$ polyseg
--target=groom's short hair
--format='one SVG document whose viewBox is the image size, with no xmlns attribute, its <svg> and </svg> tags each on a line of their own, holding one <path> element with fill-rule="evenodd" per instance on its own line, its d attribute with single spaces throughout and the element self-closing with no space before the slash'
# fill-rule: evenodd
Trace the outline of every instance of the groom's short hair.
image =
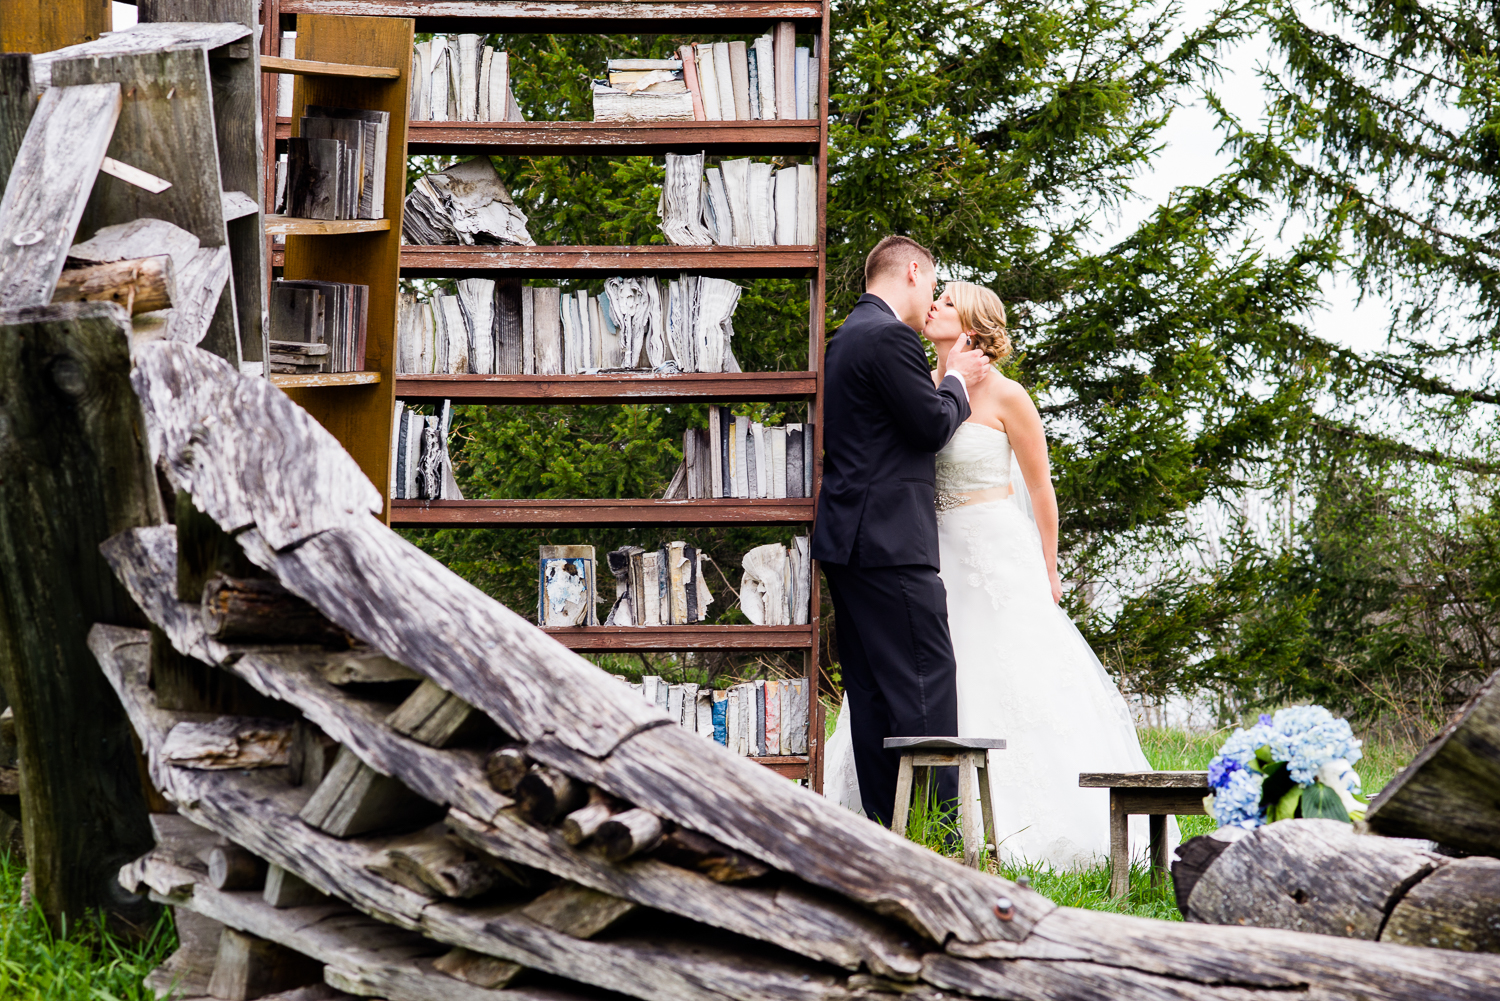
<svg viewBox="0 0 1500 1001">
<path fill-rule="evenodd" d="M 903 271 L 912 260 L 924 260 L 929 268 L 934 266 L 934 258 L 929 250 L 908 236 L 892 235 L 884 238 L 874 247 L 867 257 L 865 267 L 865 283 L 867 287 L 876 280 L 893 271 Z"/>
</svg>

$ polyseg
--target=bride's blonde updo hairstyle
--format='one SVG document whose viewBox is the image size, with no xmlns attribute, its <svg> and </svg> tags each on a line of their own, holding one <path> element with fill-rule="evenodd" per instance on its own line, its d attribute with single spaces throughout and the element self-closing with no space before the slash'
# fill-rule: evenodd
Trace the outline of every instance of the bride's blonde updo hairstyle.
<svg viewBox="0 0 1500 1001">
<path fill-rule="evenodd" d="M 1002 362 L 1012 354 L 1012 344 L 1008 333 L 1005 307 L 1000 297 L 988 288 L 963 281 L 951 281 L 944 286 L 944 293 L 950 296 L 963 329 L 972 335 L 974 347 L 982 351 L 995 365 Z"/>
</svg>

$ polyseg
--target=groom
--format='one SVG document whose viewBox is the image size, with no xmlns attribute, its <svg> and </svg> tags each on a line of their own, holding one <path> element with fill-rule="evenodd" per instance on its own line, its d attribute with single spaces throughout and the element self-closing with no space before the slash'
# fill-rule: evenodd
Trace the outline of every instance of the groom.
<svg viewBox="0 0 1500 1001">
<path fill-rule="evenodd" d="M 940 577 L 935 503 L 935 455 L 969 416 L 968 387 L 983 379 L 990 366 L 982 352 L 956 345 L 947 360 L 947 376 L 934 388 L 920 333 L 933 300 L 935 273 L 932 254 L 910 238 L 890 235 L 870 251 L 865 268 L 866 292 L 834 335 L 825 355 L 824 466 L 812 550 L 828 581 L 836 615 L 842 676 L 849 704 L 854 757 L 864 810 L 870 818 L 887 825 L 892 815 L 899 755 L 882 748 L 886 736 L 957 736 L 955 662 L 948 628 L 945 591 Z M 957 798 L 955 769 L 938 770 L 938 800 L 946 804 Z"/>
</svg>

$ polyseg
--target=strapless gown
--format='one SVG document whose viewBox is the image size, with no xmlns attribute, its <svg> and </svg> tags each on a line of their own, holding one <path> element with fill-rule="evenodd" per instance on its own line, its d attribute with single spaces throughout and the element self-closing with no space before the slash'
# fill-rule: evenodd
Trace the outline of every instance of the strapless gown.
<svg viewBox="0 0 1500 1001">
<path fill-rule="evenodd" d="M 1072 621 L 1052 600 L 1038 529 L 1012 484 L 1013 464 L 1008 435 L 985 425 L 965 422 L 937 457 L 936 474 L 941 570 L 957 667 L 959 736 L 1005 738 L 1007 749 L 991 752 L 992 800 L 1001 858 L 1013 862 L 1027 861 L 1070 869 L 1097 864 L 1109 853 L 1108 790 L 1078 788 L 1080 771 L 1150 771 L 1126 702 Z M 860 808 L 845 705 L 826 752 L 824 794 L 858 812 Z M 1131 855 L 1143 857 L 1149 844 L 1146 817 L 1131 820 Z M 1176 822 L 1169 824 L 1169 841 L 1176 846 Z"/>
</svg>

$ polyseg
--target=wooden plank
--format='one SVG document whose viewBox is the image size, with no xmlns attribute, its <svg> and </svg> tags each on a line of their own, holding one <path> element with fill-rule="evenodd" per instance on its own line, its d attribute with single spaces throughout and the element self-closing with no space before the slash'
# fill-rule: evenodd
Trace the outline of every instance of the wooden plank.
<svg viewBox="0 0 1500 1001">
<path fill-rule="evenodd" d="M 671 273 L 686 271 L 694 274 L 803 277 L 816 270 L 818 255 L 815 248 L 778 246 L 758 247 L 670 246 L 404 246 L 400 251 L 401 274 L 416 277 L 436 277 L 460 270 L 521 272 L 537 276 L 561 276 L 582 272 L 635 273 Z"/>
<path fill-rule="evenodd" d="M 33 0 L 4 0 L 0 5 L 0 53 L 41 53 L 97 38 L 111 29 L 111 6 L 98 0 L 57 0 L 40 4 Z M 0 173 L 0 185 L 4 174 Z"/>
<path fill-rule="evenodd" d="M 313 219 L 279 215 L 266 215 L 264 223 L 264 231 L 267 236 L 280 235 L 314 236 L 385 232 L 392 228 L 390 219 L 371 220 L 361 219 Z"/>
<path fill-rule="evenodd" d="M 595 155 L 703 151 L 719 155 L 739 153 L 811 153 L 817 150 L 819 131 L 816 123 L 797 124 L 774 120 L 767 121 L 599 123 L 595 122 L 457 122 L 420 121 L 411 123 L 409 149 L 414 154 L 448 152 L 462 146 L 465 151 L 495 155 Z M 277 138 L 283 138 L 283 129 L 278 125 Z"/>
<path fill-rule="evenodd" d="M 372 15 L 420 19 L 422 31 L 490 31 L 614 33 L 652 31 L 653 26 L 641 22 L 669 22 L 699 23 L 700 29 L 718 32 L 764 30 L 764 22 L 778 20 L 819 21 L 823 5 L 805 0 L 742 0 L 722 4 L 699 0 L 657 0 L 653 2 L 632 2 L 628 0 L 481 0 L 472 3 L 465 0 L 281 0 L 282 14 Z"/>
<path fill-rule="evenodd" d="M 26 130 L 0 204 L 0 299 L 9 309 L 49 304 L 65 263 L 67 248 L 72 244 L 122 109 L 119 85 L 111 83 L 59 89 L 42 96 Z"/>
<path fill-rule="evenodd" d="M 1409 890 L 1395 906 L 1381 933 L 1380 940 L 1388 943 L 1472 952 L 1500 952 L 1500 930 L 1493 916 L 1500 911 L 1500 860 L 1483 856 L 1452 860 Z"/>
<path fill-rule="evenodd" d="M 383 775 L 365 764 L 348 748 L 342 748 L 332 768 L 298 815 L 303 822 L 336 837 L 349 837 L 393 827 L 407 826 L 437 812 L 435 805 L 423 800 L 395 778 Z"/>
<path fill-rule="evenodd" d="M 348 387 L 331 394 L 315 387 L 286 387 L 287 394 L 332 432 L 379 490 L 384 518 L 389 490 L 396 348 L 395 335 L 401 220 L 405 191 L 406 130 L 413 37 L 413 22 L 399 17 L 320 17 L 308 12 L 298 16 L 297 56 L 318 61 L 397 67 L 401 74 L 397 80 L 367 80 L 304 76 L 295 78 L 293 118 L 299 120 L 307 104 L 389 112 L 390 118 L 386 154 L 387 171 L 383 203 L 390 229 L 342 236 L 334 248 L 321 238 L 288 234 L 284 256 L 285 279 L 321 279 L 369 286 L 365 368 L 380 375 L 381 382 Z"/>
<path fill-rule="evenodd" d="M 28 51 L 12 52 L 0 47 L 0 74 L 0 192 L 5 189 L 12 167 L 36 107 L 37 94 L 32 81 L 31 56 Z"/>
<path fill-rule="evenodd" d="M 262 72 L 301 75 L 394 80 L 399 78 L 400 72 L 395 68 L 337 63 L 272 56 L 264 56 L 260 59 Z"/>
<path fill-rule="evenodd" d="M 533 920 L 575 938 L 591 938 L 602 932 L 617 921 L 636 910 L 636 904 L 574 883 L 565 883 L 537 897 L 520 911 Z"/>
<path fill-rule="evenodd" d="M 428 746 L 439 748 L 446 746 L 460 736 L 475 714 L 474 708 L 430 681 L 425 681 L 387 718 L 386 723 L 394 730 Z"/>
<path fill-rule="evenodd" d="M 140 23 L 121 31 L 114 31 L 96 39 L 50 50 L 34 50 L 33 65 L 37 87 L 44 90 L 52 84 L 52 66 L 58 62 L 81 58 L 103 58 L 159 52 L 171 48 L 213 50 L 233 44 L 250 36 L 251 30 L 243 25 L 230 23 Z"/>
<path fill-rule="evenodd" d="M 654 500 L 650 499 L 596 500 L 587 499 L 408 501 L 393 501 L 391 523 L 400 527 L 455 524 L 477 526 L 581 524 L 665 525 L 686 526 L 744 523 L 805 525 L 813 522 L 816 512 L 816 500 L 799 498 L 750 500 Z"/>
<path fill-rule="evenodd" d="M 1144 772 L 1105 773 L 1084 772 L 1079 774 L 1079 786 L 1085 788 L 1166 788 L 1203 789 L 1202 795 L 1208 795 L 1208 773 L 1204 771 L 1150 771 Z"/>
<path fill-rule="evenodd" d="M 989 738 L 934 737 L 893 737 L 884 739 L 884 748 L 900 750 L 963 751 L 985 749 L 1006 749 L 1005 739 Z"/>
<path fill-rule="evenodd" d="M 0 468 L 0 618 L 0 684 L 12 705 L 21 783 L 20 802 L 33 895 L 56 930 L 96 906 L 138 922 L 153 920 L 150 907 L 109 892 L 107 882 L 120 859 L 146 851 L 153 843 L 132 738 L 116 696 L 100 680 L 81 633 L 83 623 L 144 624 L 139 612 L 114 580 L 97 547 L 114 532 L 164 521 L 139 406 L 130 388 L 129 317 L 114 303 L 73 303 L 0 313 Z"/>
<path fill-rule="evenodd" d="M 300 374 L 272 374 L 267 377 L 272 385 L 285 389 L 307 389 L 374 385 L 381 382 L 381 372 L 367 372 Z"/>
<path fill-rule="evenodd" d="M 1500 672 L 1495 673 L 1478 689 L 1457 715 L 1371 802 L 1366 819 L 1373 831 L 1390 836 L 1427 838 L 1472 854 L 1500 855 L 1500 808 L 1493 791 L 1500 786 Z"/>
<path fill-rule="evenodd" d="M 409 401 L 438 401 L 444 399 L 477 403 L 534 403 L 552 400 L 597 403 L 644 403 L 673 402 L 686 399 L 711 399 L 722 402 L 804 399 L 814 393 L 817 378 L 814 372 L 688 373 L 668 376 L 647 372 L 603 375 L 574 375 L 562 377 L 527 375 L 459 375 L 397 376 L 397 397 Z"/>
<path fill-rule="evenodd" d="M 496 868 L 483 861 L 456 841 L 445 836 L 441 827 L 428 829 L 392 843 L 365 864 L 368 869 L 423 895 L 457 899 L 468 899 L 485 893 L 503 880 Z"/>
<path fill-rule="evenodd" d="M 812 648 L 815 634 L 806 626 L 789 626 L 687 625 L 654 627 L 594 627 L 544 630 L 547 634 L 568 649 L 576 651 L 671 651 L 701 649 L 764 650 L 791 650 Z"/>
</svg>

